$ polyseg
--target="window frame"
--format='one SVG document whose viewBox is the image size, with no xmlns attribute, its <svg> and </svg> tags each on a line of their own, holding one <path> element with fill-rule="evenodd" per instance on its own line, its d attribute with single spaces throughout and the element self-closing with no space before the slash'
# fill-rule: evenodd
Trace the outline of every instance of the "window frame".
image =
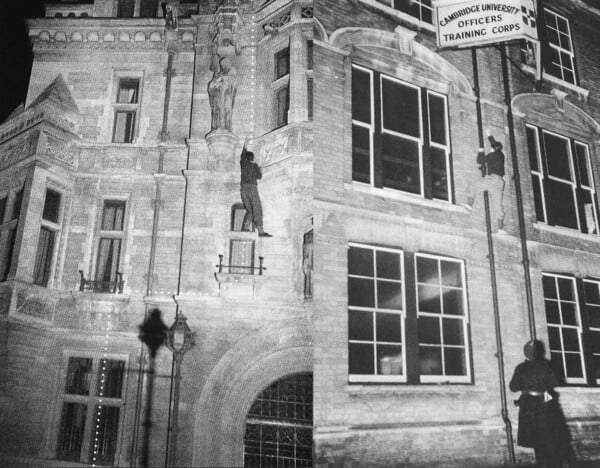
<svg viewBox="0 0 600 468">
<path fill-rule="evenodd" d="M 116 442 L 113 463 L 105 466 L 118 466 L 118 458 L 122 449 L 123 433 L 126 409 L 129 361 L 128 354 L 106 353 L 68 350 L 63 352 L 57 390 L 57 401 L 55 413 L 55 424 L 57 428 L 54 437 L 54 458 L 58 460 L 67 461 L 67 458 L 59 458 L 59 446 L 61 439 L 63 407 L 65 403 L 83 404 L 87 406 L 86 411 L 86 420 L 83 431 L 83 437 L 80 450 L 79 457 L 76 463 L 90 464 L 94 463 L 101 464 L 102 463 L 92 461 L 94 432 L 93 427 L 97 420 L 97 406 L 106 406 L 119 408 L 118 432 L 115 438 Z M 103 360 L 110 361 L 122 361 L 124 364 L 120 399 L 96 395 L 100 365 Z M 69 362 L 71 358 L 86 359 L 92 359 L 91 376 L 89 386 L 89 395 L 71 394 L 66 393 Z"/>
<path fill-rule="evenodd" d="M 364 185 L 372 188 L 401 193 L 450 204 L 454 204 L 454 189 L 452 177 L 452 156 L 449 117 L 449 97 L 445 94 L 366 67 L 352 62 L 351 69 L 368 74 L 369 79 L 370 123 L 357 119 L 355 113 L 351 111 L 352 135 L 355 126 L 369 131 L 369 182 L 355 179 L 354 170 L 355 145 L 351 142 L 352 152 L 352 183 Z M 417 144 L 419 171 L 419 185 L 418 192 L 386 186 L 383 178 L 384 170 L 383 139 L 384 135 L 390 135 L 395 138 L 400 138 Z M 395 131 L 385 127 L 384 116 L 384 107 L 385 97 L 383 91 L 384 79 L 406 88 L 415 90 L 417 94 L 418 116 L 418 136 L 411 135 Z M 432 131 L 430 105 L 432 96 L 442 99 L 445 113 L 444 121 L 445 145 L 432 141 Z M 445 191 L 445 198 L 441 198 L 435 195 L 434 184 L 435 180 L 434 173 L 432 148 L 443 151 L 446 184 Z M 351 103 L 353 98 L 351 89 Z"/>
<path fill-rule="evenodd" d="M 597 193 L 589 145 L 582 141 L 526 122 L 525 128 L 526 134 L 527 150 L 529 154 L 529 169 L 532 179 L 533 196 L 537 222 L 541 222 L 550 226 L 567 229 L 590 235 L 600 235 Z M 570 213 L 575 219 L 577 226 L 573 227 L 557 224 L 561 220 L 554 219 L 555 215 L 549 210 L 548 206 L 552 205 L 553 191 L 548 181 L 565 185 L 570 187 L 572 195 L 574 213 Z M 550 174 L 545 135 L 563 140 L 567 149 L 568 167 L 572 181 Z M 582 180 L 580 162 L 576 151 L 578 147 L 585 149 L 585 169 L 589 185 L 585 185 Z M 588 220 L 585 216 L 587 203 L 582 198 L 582 193 L 586 193 L 591 200 L 593 227 L 587 226 Z M 536 153 L 535 158 L 532 158 L 529 139 L 531 134 L 535 139 L 534 149 Z M 536 188 L 540 194 L 542 206 L 538 208 L 536 200 Z M 536 159 L 537 169 L 531 167 L 532 159 Z M 585 220 L 587 232 L 583 229 L 582 216 Z"/>
<path fill-rule="evenodd" d="M 582 321 L 583 329 L 584 357 L 586 364 L 585 368 L 588 370 L 588 382 L 593 385 L 600 385 L 600 343 L 596 353 L 592 344 L 593 334 L 597 334 L 598 341 L 600 338 L 600 319 L 598 326 L 593 326 L 590 317 L 590 307 L 597 308 L 596 312 L 600 315 L 600 304 L 589 302 L 585 290 L 586 283 L 595 285 L 600 296 L 600 278 L 587 277 L 582 279 L 584 304 L 583 305 L 584 312 Z M 598 377 L 594 378 L 594 372 L 598 373 Z M 594 365 L 599 366 L 595 369 Z"/>
<path fill-rule="evenodd" d="M 406 11 L 404 11 L 396 7 L 396 2 L 400 0 L 373 0 L 368 2 L 369 4 L 374 3 L 395 12 L 403 17 L 413 18 L 416 23 L 419 24 L 428 25 L 433 27 L 434 17 L 434 10 L 432 5 L 424 5 L 424 0 L 414 0 L 413 3 L 418 5 L 419 9 L 419 16 L 416 16 Z M 431 22 L 425 21 L 423 18 L 423 13 L 422 13 L 424 9 L 431 11 Z"/>
<path fill-rule="evenodd" d="M 136 144 L 138 136 L 139 116 L 141 103 L 142 83 L 142 75 L 134 73 L 127 74 L 125 73 L 118 73 L 115 77 L 115 91 L 112 102 L 112 110 L 113 116 L 112 123 L 111 142 L 115 144 Z M 133 123 L 130 124 L 130 140 L 116 141 L 116 135 L 119 114 L 133 115 Z M 136 100 L 134 103 L 124 102 L 119 102 L 119 95 L 122 88 L 121 83 L 133 82 L 137 82 Z"/>
<path fill-rule="evenodd" d="M 52 187 L 48 186 L 46 190 L 45 198 L 42 207 L 42 212 L 40 215 L 40 226 L 37 245 L 32 278 L 34 284 L 44 287 L 51 287 L 53 284 L 53 276 L 52 272 L 54 271 L 58 254 L 58 247 L 60 240 L 60 236 L 62 224 L 62 220 L 64 213 L 64 193 Z M 47 197 L 52 192 L 59 196 L 57 217 L 55 222 L 51 220 L 44 218 L 43 211 L 45 210 Z M 40 253 L 40 246 L 42 231 L 51 232 L 53 237 L 51 251 L 47 252 L 44 260 L 39 260 Z M 43 262 L 43 268 L 45 272 L 36 271 L 38 266 Z M 41 282 L 38 282 L 37 278 L 40 273 L 42 273 Z"/>
<path fill-rule="evenodd" d="M 273 101 L 273 125 L 275 129 L 288 125 L 289 121 L 290 95 L 290 66 L 291 66 L 289 45 L 277 51 L 273 56 L 273 81 L 271 85 Z M 279 74 L 279 61 L 282 57 L 286 57 L 287 63 L 287 73 Z M 280 112 L 282 108 L 281 96 L 284 90 L 286 91 L 285 103 L 283 103 L 283 112 Z"/>
<path fill-rule="evenodd" d="M 561 59 L 559 64 L 552 63 L 552 67 L 560 71 L 560 76 L 550 72 L 544 62 L 544 69 L 545 73 L 571 85 L 578 86 L 578 77 L 573 40 L 569 18 L 551 9 L 543 8 L 544 45 L 549 53 L 555 50 L 560 59 L 563 55 L 568 56 L 570 64 L 572 68 L 566 67 L 563 63 Z M 560 30 L 559 19 L 565 22 L 567 29 L 567 37 L 570 50 L 564 48 L 559 44 L 549 41 L 548 34 L 549 30 L 555 31 L 557 36 L 564 35 Z M 573 81 L 565 79 L 565 70 L 568 70 L 573 76 Z M 548 24 L 548 16 L 552 17 L 556 26 Z M 549 57 L 546 62 L 552 59 Z"/>
<path fill-rule="evenodd" d="M 4 213 L 3 219 L 0 219 L 0 254 L 4 256 L 0 258 L 0 267 L 4 267 L 4 271 L 0 270 L 0 283 L 8 280 L 8 277 L 13 266 L 14 253 L 14 246 L 16 242 L 17 231 L 19 227 L 19 223 L 22 212 L 22 206 L 25 188 L 24 182 L 16 187 L 6 190 Z"/>
<path fill-rule="evenodd" d="M 97 222 L 97 228 L 95 234 L 93 264 L 91 270 L 93 273 L 92 277 L 94 282 L 103 281 L 99 276 L 99 265 L 100 247 L 103 240 L 120 240 L 120 244 L 116 270 L 117 277 L 109 283 L 116 283 L 122 280 L 122 276 L 119 280 L 119 275 L 122 275 L 122 265 L 125 254 L 126 235 L 129 210 L 129 199 L 118 197 L 108 197 L 100 199 L 99 210 L 99 214 Z M 123 217 L 121 230 L 107 230 L 103 229 L 104 212 L 106 207 L 110 203 L 123 204 Z"/>
<path fill-rule="evenodd" d="M 348 263 L 347 282 L 351 277 L 372 279 L 377 284 L 376 268 L 377 268 L 376 252 L 380 251 L 398 254 L 400 263 L 400 282 L 402 289 L 402 309 L 389 309 L 378 307 L 376 301 L 374 307 L 350 305 L 349 293 L 347 306 L 348 328 L 351 320 L 350 310 L 371 312 L 374 318 L 377 313 L 393 313 L 400 316 L 402 361 L 402 374 L 377 374 L 377 347 L 376 322 L 375 317 L 371 323 L 373 333 L 370 341 L 351 339 L 349 328 L 347 340 L 348 346 L 348 383 L 353 384 L 371 383 L 420 385 L 441 384 L 473 384 L 473 376 L 470 334 L 470 323 L 465 261 L 445 255 L 426 252 L 408 252 L 400 248 L 355 242 L 347 242 L 348 251 L 352 247 L 373 251 L 373 277 L 366 277 L 350 273 L 350 267 Z M 440 347 L 444 348 L 456 347 L 452 345 L 443 345 L 443 318 L 450 317 L 462 322 L 463 343 L 460 347 L 464 350 L 465 375 L 431 374 L 421 374 L 420 368 L 418 322 L 419 316 L 439 316 L 440 330 Z M 419 258 L 436 259 L 439 265 L 441 261 L 453 262 L 459 265 L 460 269 L 461 292 L 463 316 L 436 314 L 419 311 L 419 288 L 417 263 Z M 374 361 L 373 374 L 350 374 L 350 343 L 374 344 Z M 377 299 L 377 289 L 374 285 L 373 295 Z"/>
</svg>

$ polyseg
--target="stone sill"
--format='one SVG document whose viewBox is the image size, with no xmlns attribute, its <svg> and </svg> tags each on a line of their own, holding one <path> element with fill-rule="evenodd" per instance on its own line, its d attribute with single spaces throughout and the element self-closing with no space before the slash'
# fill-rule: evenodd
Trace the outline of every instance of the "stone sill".
<svg viewBox="0 0 600 468">
<path fill-rule="evenodd" d="M 251 284 L 253 285 L 265 281 L 266 277 L 265 275 L 251 274 L 225 273 L 215 273 L 215 277 L 219 284 L 224 283 L 229 284 L 236 283 Z"/>
<path fill-rule="evenodd" d="M 487 392 L 488 388 L 482 385 L 464 384 L 451 383 L 447 384 L 421 384 L 417 385 L 396 383 L 392 384 L 360 384 L 349 384 L 345 385 L 344 389 L 350 396 L 386 395 L 393 394 L 406 395 L 411 394 L 420 395 L 429 394 L 452 395 L 462 395 L 472 393 L 480 393 Z"/>
<path fill-rule="evenodd" d="M 555 226 L 549 225 L 539 222 L 534 222 L 533 226 L 535 230 L 547 232 L 559 236 L 565 236 L 574 238 L 585 241 L 591 242 L 600 243 L 600 236 L 595 234 L 589 234 L 581 232 L 577 230 L 559 226 Z"/>
</svg>

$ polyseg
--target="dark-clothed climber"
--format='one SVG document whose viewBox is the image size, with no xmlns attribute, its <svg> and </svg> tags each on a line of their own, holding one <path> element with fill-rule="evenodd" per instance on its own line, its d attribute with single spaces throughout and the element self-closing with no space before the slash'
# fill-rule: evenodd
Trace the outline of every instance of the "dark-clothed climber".
<svg viewBox="0 0 600 468">
<path fill-rule="evenodd" d="M 262 178 L 262 173 L 260 167 L 254 161 L 254 156 L 253 152 L 247 150 L 247 138 L 240 157 L 241 179 L 240 192 L 242 202 L 252 225 L 251 231 L 255 227 L 258 231 L 259 237 L 272 237 L 272 235 L 264 231 L 263 224 L 262 206 L 257 187 L 257 180 Z"/>
</svg>

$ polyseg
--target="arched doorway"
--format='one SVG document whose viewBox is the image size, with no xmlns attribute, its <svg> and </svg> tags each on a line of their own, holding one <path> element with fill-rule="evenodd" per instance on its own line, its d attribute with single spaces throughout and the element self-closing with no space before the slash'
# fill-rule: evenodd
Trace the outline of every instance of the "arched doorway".
<svg viewBox="0 0 600 468">
<path fill-rule="evenodd" d="M 312 373 L 297 373 L 278 380 L 262 391 L 252 405 L 246 419 L 246 425 L 244 437 L 244 467 L 312 467 L 313 396 L 312 392 L 313 384 Z"/>
</svg>

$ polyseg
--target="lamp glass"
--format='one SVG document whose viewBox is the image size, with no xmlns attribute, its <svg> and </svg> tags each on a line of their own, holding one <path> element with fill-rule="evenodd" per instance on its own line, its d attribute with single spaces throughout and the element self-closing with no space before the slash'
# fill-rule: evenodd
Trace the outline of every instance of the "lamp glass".
<svg viewBox="0 0 600 468">
<path fill-rule="evenodd" d="M 176 327 L 173 331 L 173 339 L 172 346 L 174 350 L 179 351 L 183 348 L 185 341 L 185 330 L 181 327 Z"/>
</svg>

